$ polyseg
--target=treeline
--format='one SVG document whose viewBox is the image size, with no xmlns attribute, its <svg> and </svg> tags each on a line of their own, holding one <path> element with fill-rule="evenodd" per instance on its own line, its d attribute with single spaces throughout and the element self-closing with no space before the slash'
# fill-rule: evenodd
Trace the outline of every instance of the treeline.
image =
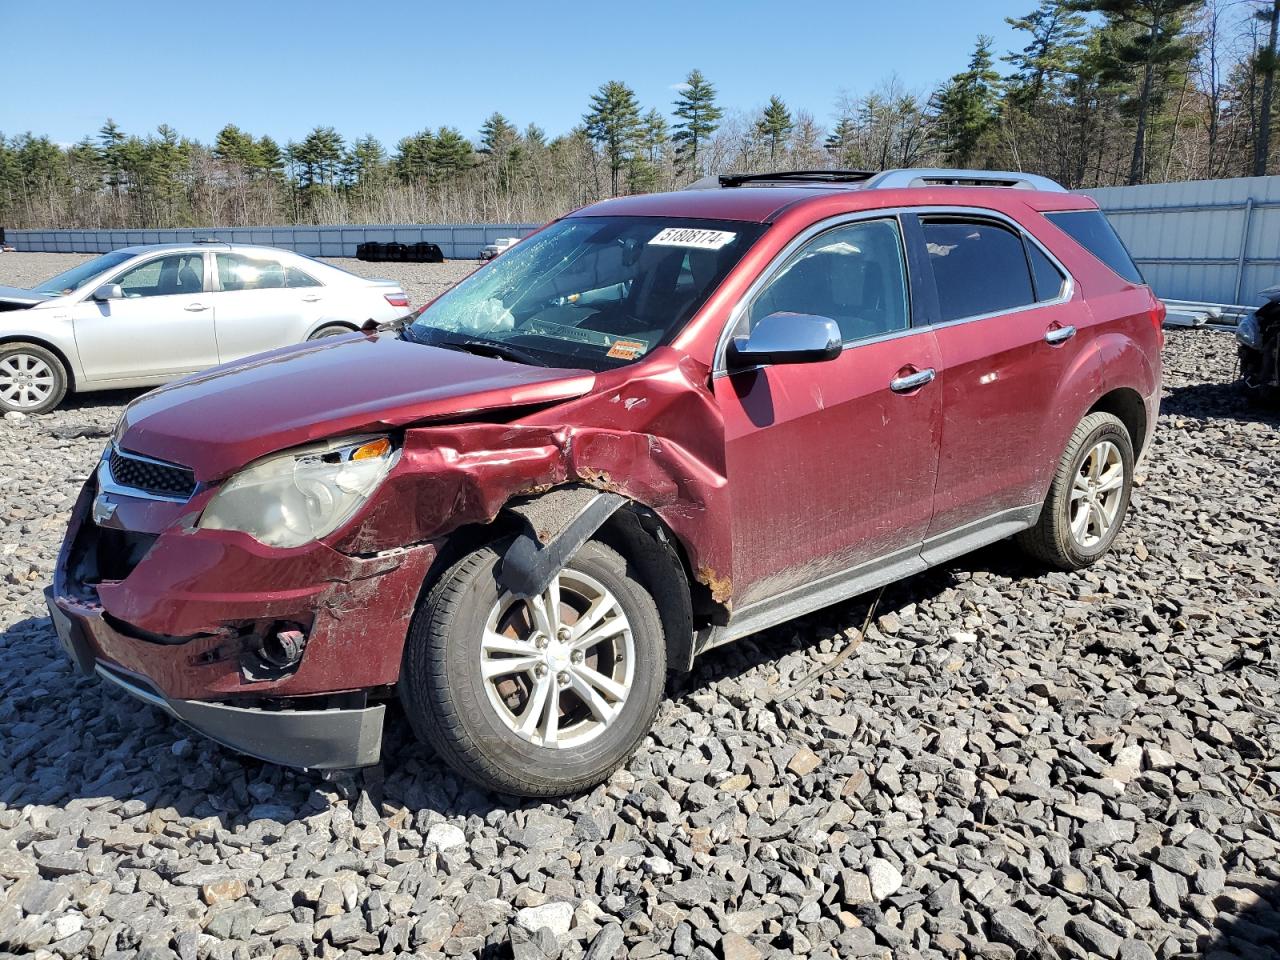
<svg viewBox="0 0 1280 960">
<path fill-rule="evenodd" d="M 625 82 L 609 80 L 591 97 L 580 125 L 553 138 L 535 124 L 519 128 L 498 112 L 486 119 L 474 143 L 452 126 L 427 129 L 403 138 L 390 150 L 371 135 L 348 142 L 332 127 L 318 127 L 300 141 L 283 144 L 228 124 L 210 145 L 185 137 L 166 124 L 147 136 L 128 135 L 109 119 L 96 136 L 65 147 L 30 133 L 0 138 L 0 225 L 68 228 L 305 223 L 542 221 L 603 197 L 680 187 L 710 172 L 838 167 L 871 169 L 929 165 L 1015 169 L 1045 174 L 1073 187 L 1256 175 L 1278 171 L 1271 134 L 1280 0 L 1043 0 L 1026 16 L 1008 19 L 1026 45 L 1001 55 L 988 37 L 978 37 L 967 68 L 926 93 L 911 91 L 893 77 L 863 96 L 839 95 L 828 123 L 775 97 L 754 114 L 726 110 L 712 81 L 693 69 L 666 112 L 643 108 Z"/>
</svg>

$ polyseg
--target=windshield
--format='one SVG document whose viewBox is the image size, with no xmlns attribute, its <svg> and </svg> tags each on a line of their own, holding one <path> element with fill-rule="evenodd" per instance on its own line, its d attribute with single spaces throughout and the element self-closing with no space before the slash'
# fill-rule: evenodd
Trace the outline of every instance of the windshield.
<svg viewBox="0 0 1280 960">
<path fill-rule="evenodd" d="M 517 244 L 432 303 L 405 332 L 410 340 L 441 345 L 461 345 L 478 351 L 495 344 L 494 354 L 546 365 L 583 367 L 598 371 L 633 362 L 674 337 L 764 230 L 766 225 L 729 221 L 626 217 L 583 217 L 564 220 Z"/>
<path fill-rule="evenodd" d="M 100 274 L 113 268 L 135 256 L 137 254 L 123 251 L 113 251 L 80 264 L 55 276 L 33 288 L 35 292 L 53 296 L 59 296 L 71 293 L 90 282 Z"/>
</svg>

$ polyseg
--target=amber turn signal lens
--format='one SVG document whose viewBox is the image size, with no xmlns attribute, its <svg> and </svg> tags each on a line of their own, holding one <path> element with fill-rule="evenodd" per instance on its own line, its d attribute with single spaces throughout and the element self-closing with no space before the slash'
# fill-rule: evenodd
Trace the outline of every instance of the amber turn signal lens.
<svg viewBox="0 0 1280 960">
<path fill-rule="evenodd" d="M 384 457 L 391 451 L 391 441 L 386 438 L 380 438 L 364 444 L 354 450 L 350 459 L 354 461 L 373 459 Z"/>
</svg>

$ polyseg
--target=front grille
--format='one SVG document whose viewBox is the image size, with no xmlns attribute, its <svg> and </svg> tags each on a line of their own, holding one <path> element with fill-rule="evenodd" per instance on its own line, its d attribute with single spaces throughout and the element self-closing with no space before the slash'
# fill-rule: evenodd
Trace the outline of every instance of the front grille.
<svg viewBox="0 0 1280 960">
<path fill-rule="evenodd" d="M 109 467 L 112 480 L 120 486 L 134 488 L 154 495 L 177 498 L 189 498 L 194 491 L 196 484 L 193 471 L 188 468 L 135 457 L 113 447 L 109 459 Z"/>
</svg>

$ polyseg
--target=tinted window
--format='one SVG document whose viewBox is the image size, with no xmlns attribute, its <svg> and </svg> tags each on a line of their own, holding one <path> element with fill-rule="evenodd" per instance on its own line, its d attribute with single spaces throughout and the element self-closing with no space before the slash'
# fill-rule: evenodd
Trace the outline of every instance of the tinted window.
<svg viewBox="0 0 1280 960">
<path fill-rule="evenodd" d="M 751 328 L 769 313 L 784 312 L 811 314 L 835 320 L 846 342 L 906 328 L 908 315 L 904 262 L 897 221 L 887 219 L 860 222 L 832 229 L 811 240 L 794 255 L 755 300 L 748 315 Z"/>
<path fill-rule="evenodd" d="M 202 293 L 204 289 L 204 270 L 203 255 L 197 252 L 170 255 L 147 261 L 123 272 L 110 282 L 120 285 L 126 298 Z"/>
<path fill-rule="evenodd" d="M 1105 216 L 1099 209 L 1045 214 L 1049 220 L 1068 234 L 1122 278 L 1132 283 L 1141 284 L 1145 282 L 1138 268 Z"/>
<path fill-rule="evenodd" d="M 1026 245 L 1028 256 L 1031 262 L 1037 301 L 1047 301 L 1057 299 L 1061 293 L 1065 278 L 1059 269 L 1035 243 L 1027 241 Z"/>
<path fill-rule="evenodd" d="M 946 321 L 999 312 L 1035 303 L 1031 277 L 1021 237 L 1008 229 L 990 222 L 949 219 L 922 219 L 922 225 L 936 284 L 941 320 Z"/>
</svg>

